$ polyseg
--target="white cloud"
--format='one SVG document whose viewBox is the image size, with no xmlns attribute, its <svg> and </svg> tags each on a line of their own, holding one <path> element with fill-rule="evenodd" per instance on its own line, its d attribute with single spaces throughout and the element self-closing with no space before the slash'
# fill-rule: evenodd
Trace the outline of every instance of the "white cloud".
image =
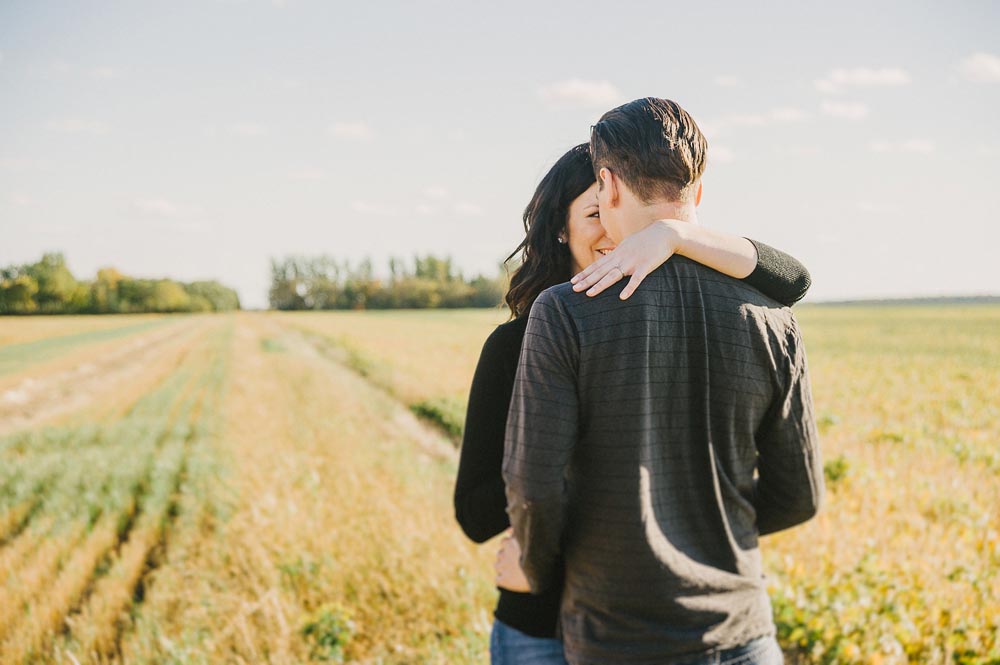
<svg viewBox="0 0 1000 665">
<path fill-rule="evenodd" d="M 588 107 L 599 106 L 610 107 L 620 102 L 622 96 L 618 88 L 608 81 L 594 81 L 574 78 L 554 83 L 539 89 L 539 96 L 545 102 L 551 104 L 562 104 Z"/>
<path fill-rule="evenodd" d="M 1000 82 L 1000 57 L 995 55 L 983 52 L 979 52 L 972 55 L 962 61 L 959 66 L 960 73 L 967 79 L 978 82 Z"/>
<path fill-rule="evenodd" d="M 933 153 L 937 147 L 931 140 L 914 138 L 896 142 L 882 139 L 872 141 L 869 145 L 870 150 L 877 153 L 904 153 L 927 154 Z"/>
<path fill-rule="evenodd" d="M 131 210 L 143 217 L 153 219 L 172 219 L 172 228 L 179 228 L 177 219 L 200 215 L 204 214 L 204 209 L 199 206 L 182 206 L 173 201 L 163 198 L 138 198 L 131 201 Z M 198 222 L 188 221 L 184 223 L 188 227 L 197 226 L 201 229 L 202 224 Z"/>
<path fill-rule="evenodd" d="M 858 102 L 840 102 L 824 101 L 821 106 L 822 111 L 828 115 L 851 120 L 860 120 L 868 115 L 869 110 L 866 104 Z"/>
<path fill-rule="evenodd" d="M 64 236 L 71 231 L 70 226 L 63 224 L 55 224 L 41 223 L 41 224 L 32 224 L 32 231 L 37 232 L 42 235 L 50 235 L 55 236 L 57 235 Z"/>
<path fill-rule="evenodd" d="M 393 216 L 398 214 L 398 211 L 393 207 L 383 204 L 367 202 L 362 200 L 357 200 L 351 203 L 351 209 L 356 213 L 367 216 Z"/>
<path fill-rule="evenodd" d="M 712 121 L 704 121 L 696 118 L 695 121 L 699 128 L 706 137 L 710 139 L 719 133 L 719 127 Z"/>
<path fill-rule="evenodd" d="M 415 210 L 418 215 L 423 216 L 429 216 L 434 215 L 438 210 L 434 207 L 425 203 L 421 203 L 416 205 Z"/>
<path fill-rule="evenodd" d="M 857 205 L 858 210 L 862 212 L 877 214 L 892 214 L 898 212 L 899 210 L 898 206 L 884 203 L 877 203 L 869 201 L 860 201 Z"/>
<path fill-rule="evenodd" d="M 765 114 L 735 114 L 726 117 L 715 124 L 716 132 L 720 131 L 720 127 L 731 126 L 762 126 L 767 123 L 768 119 Z"/>
<path fill-rule="evenodd" d="M 88 73 L 91 78 L 102 80 L 109 80 L 119 78 L 120 72 L 112 67 L 104 66 L 91 69 Z"/>
<path fill-rule="evenodd" d="M 762 127 L 766 126 L 802 122 L 808 119 L 809 115 L 800 109 L 792 107 L 777 107 L 765 112 L 748 114 L 734 114 L 708 121 L 697 121 L 699 127 L 706 136 L 713 138 L 723 135 L 727 130 L 733 127 Z"/>
<path fill-rule="evenodd" d="M 809 145 L 791 144 L 793 145 L 778 146 L 773 149 L 773 153 L 780 156 L 789 157 L 814 157 L 823 153 L 818 145 Z"/>
<path fill-rule="evenodd" d="M 48 165 L 44 162 L 34 159 L 0 158 L 0 169 L 7 171 L 18 173 L 26 173 L 34 171 L 44 171 L 49 169 Z"/>
<path fill-rule="evenodd" d="M 883 68 L 879 69 L 862 67 L 852 69 L 842 68 L 833 69 L 826 78 L 817 80 L 813 83 L 818 91 L 825 93 L 839 93 L 850 87 L 888 87 L 905 85 L 911 83 L 911 77 L 905 70 L 898 68 Z"/>
<path fill-rule="evenodd" d="M 171 202 L 164 199 L 137 199 L 132 202 L 133 210 L 149 217 L 166 218 L 175 217 L 179 211 L 177 206 Z"/>
<path fill-rule="evenodd" d="M 732 150 L 727 147 L 712 145 L 708 151 L 708 162 L 711 164 L 727 164 L 735 161 L 735 155 Z"/>
<path fill-rule="evenodd" d="M 773 109 L 767 114 L 771 122 L 778 123 L 799 122 L 806 119 L 808 115 L 799 109 L 786 107 Z"/>
<path fill-rule="evenodd" d="M 50 63 L 49 66 L 50 71 L 58 75 L 62 75 L 69 74 L 75 71 L 75 66 L 63 60 L 55 60 Z"/>
<path fill-rule="evenodd" d="M 259 123 L 245 122 L 231 124 L 228 129 L 229 133 L 234 135 L 246 137 L 258 137 L 266 135 L 267 131 L 265 127 Z"/>
<path fill-rule="evenodd" d="M 94 66 L 83 65 L 63 60 L 54 60 L 49 63 L 48 68 L 49 73 L 58 76 L 70 76 L 79 79 L 110 80 L 119 78 L 123 75 L 120 69 L 108 65 Z"/>
<path fill-rule="evenodd" d="M 713 81 L 717 86 L 729 88 L 735 88 L 744 86 L 742 80 L 735 76 L 727 75 L 719 75 L 714 78 Z"/>
<path fill-rule="evenodd" d="M 360 141 L 365 141 L 370 140 L 374 137 L 374 133 L 371 127 L 365 122 L 336 122 L 328 127 L 327 132 L 330 136 L 340 139 Z"/>
<path fill-rule="evenodd" d="M 301 170 L 293 171 L 288 174 L 288 177 L 293 180 L 308 181 L 317 181 L 326 180 L 330 175 L 328 172 L 316 169 L 303 169 Z"/>
<path fill-rule="evenodd" d="M 455 214 L 475 217 L 482 216 L 484 213 L 483 209 L 478 205 L 466 202 L 458 202 L 453 208 Z"/>
<path fill-rule="evenodd" d="M 196 234 L 208 232 L 210 230 L 210 226 L 204 222 L 196 221 L 179 221 L 173 220 L 164 228 L 168 228 L 172 232 L 179 232 Z"/>
<path fill-rule="evenodd" d="M 65 118 L 63 119 L 51 120 L 45 125 L 48 130 L 62 133 L 100 135 L 107 134 L 109 130 L 109 126 L 104 122 L 88 120 L 77 118 Z"/>
<path fill-rule="evenodd" d="M 931 153 L 935 151 L 936 147 L 932 141 L 925 139 L 910 139 L 902 142 L 900 145 L 901 150 L 905 152 L 924 153 Z"/>
<path fill-rule="evenodd" d="M 450 192 L 446 187 L 439 185 L 433 185 L 425 188 L 423 192 L 424 196 L 430 200 L 439 201 L 447 199 L 450 197 Z"/>
<path fill-rule="evenodd" d="M 798 122 L 803 120 L 808 116 L 802 111 L 795 108 L 775 108 L 765 113 L 755 114 L 737 114 L 725 117 L 721 121 L 721 125 L 738 126 L 761 126 L 775 124 Z"/>
</svg>

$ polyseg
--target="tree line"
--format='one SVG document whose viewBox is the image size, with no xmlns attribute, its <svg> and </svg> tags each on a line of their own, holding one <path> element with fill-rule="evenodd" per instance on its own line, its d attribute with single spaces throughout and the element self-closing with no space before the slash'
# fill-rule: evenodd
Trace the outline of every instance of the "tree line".
<svg viewBox="0 0 1000 665">
<path fill-rule="evenodd" d="M 200 281 L 184 283 L 168 279 L 144 279 L 129 277 L 112 268 L 101 268 L 93 281 L 78 281 L 70 271 L 61 253 L 47 253 L 36 263 L 12 265 L 0 269 L 0 314 L 79 314 L 228 311 L 241 308 L 236 291 L 215 281 Z"/>
<path fill-rule="evenodd" d="M 456 269 L 450 257 L 442 258 L 429 255 L 415 257 L 410 265 L 398 258 L 389 258 L 388 277 L 382 278 L 375 276 L 371 260 L 366 259 L 354 264 L 328 256 L 295 256 L 271 260 L 271 282 L 268 300 L 272 309 L 287 310 L 438 308 L 491 307 L 501 304 L 507 283 L 502 269 L 493 277 L 480 275 L 467 279 Z"/>
</svg>

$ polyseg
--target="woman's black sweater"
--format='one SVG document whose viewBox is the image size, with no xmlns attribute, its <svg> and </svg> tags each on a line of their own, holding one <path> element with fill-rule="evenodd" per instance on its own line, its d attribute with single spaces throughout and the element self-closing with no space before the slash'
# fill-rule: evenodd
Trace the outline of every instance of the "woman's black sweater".
<svg viewBox="0 0 1000 665">
<path fill-rule="evenodd" d="M 454 497 L 456 517 L 467 536 L 476 542 L 482 543 L 506 530 L 510 525 L 506 509 L 505 487 L 501 472 L 507 416 L 528 316 L 523 316 L 497 327 L 484 344 L 471 387 Z M 790 306 L 803 297 L 810 285 L 809 273 L 803 265 L 791 256 L 751 239 L 758 251 L 758 262 L 755 269 L 744 281 L 775 300 Z M 555 637 L 562 586 L 558 585 L 541 594 L 519 593 L 501 589 L 495 617 L 509 626 L 534 637 Z"/>
</svg>

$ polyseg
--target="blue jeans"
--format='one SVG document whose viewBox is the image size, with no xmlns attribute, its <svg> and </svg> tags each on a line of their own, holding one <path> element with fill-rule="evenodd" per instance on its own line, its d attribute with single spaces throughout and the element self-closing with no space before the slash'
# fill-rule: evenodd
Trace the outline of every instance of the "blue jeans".
<svg viewBox="0 0 1000 665">
<path fill-rule="evenodd" d="M 698 656 L 679 665 L 783 665 L 784 661 L 781 649 L 774 637 L 762 637 L 751 641 L 741 646 L 705 655 Z"/>
<path fill-rule="evenodd" d="M 553 638 L 539 638 L 530 636 L 507 625 L 495 619 L 493 626 L 490 642 L 490 656 L 492 665 L 567 665 L 563 652 L 563 645 L 561 641 Z"/>
</svg>

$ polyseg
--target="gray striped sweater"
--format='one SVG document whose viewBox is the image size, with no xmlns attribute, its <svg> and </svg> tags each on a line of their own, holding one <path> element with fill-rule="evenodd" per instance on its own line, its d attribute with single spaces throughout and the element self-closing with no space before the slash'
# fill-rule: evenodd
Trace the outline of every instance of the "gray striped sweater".
<svg viewBox="0 0 1000 665">
<path fill-rule="evenodd" d="M 682 257 L 674 257 L 650 275 L 627 302 L 617 298 L 626 280 L 594 298 L 573 292 L 567 283 L 541 293 L 530 313 L 508 418 L 503 469 L 511 522 L 522 549 L 522 564 L 535 592 L 551 585 L 561 557 L 566 567 L 559 626 L 568 660 L 575 665 L 606 663 L 668 663 L 694 655 L 733 647 L 775 632 L 758 550 L 758 536 L 798 524 L 816 514 L 824 487 L 803 344 L 792 312 L 743 283 Z"/>
</svg>

